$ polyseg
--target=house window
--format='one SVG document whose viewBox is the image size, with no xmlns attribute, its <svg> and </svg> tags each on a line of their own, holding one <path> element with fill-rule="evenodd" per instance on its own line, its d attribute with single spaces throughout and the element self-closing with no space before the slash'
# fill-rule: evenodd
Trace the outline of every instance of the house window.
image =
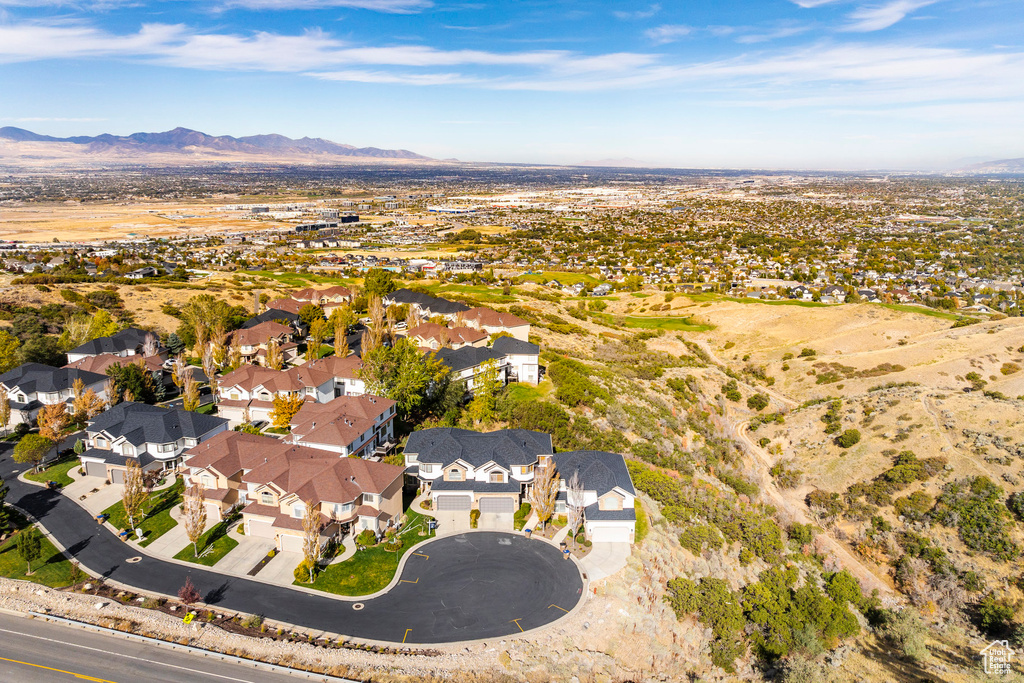
<svg viewBox="0 0 1024 683">
<path fill-rule="evenodd" d="M 202 483 L 204 487 L 209 488 L 214 488 L 215 484 L 214 479 L 210 476 L 205 474 L 200 477 Z"/>
<path fill-rule="evenodd" d="M 173 452 L 174 448 L 174 444 L 158 444 L 158 453 L 164 453 Z"/>
<path fill-rule="evenodd" d="M 94 440 L 94 445 L 99 448 L 105 448 L 107 445 L 107 441 L 103 438 L 97 436 Z"/>
<path fill-rule="evenodd" d="M 268 492 L 262 492 L 260 496 L 260 500 L 261 504 L 266 505 L 274 505 L 274 498 L 272 493 Z"/>
<path fill-rule="evenodd" d="M 186 447 L 193 447 L 197 445 L 198 444 L 198 440 L 193 438 L 187 438 L 183 440 Z"/>
<path fill-rule="evenodd" d="M 231 392 L 230 395 L 230 399 L 233 400 L 239 400 L 240 396 L 238 392 Z"/>
<path fill-rule="evenodd" d="M 333 507 L 335 517 L 341 517 L 349 514 L 353 507 L 351 503 L 347 503 L 345 504 L 334 504 L 334 509 Z"/>
<path fill-rule="evenodd" d="M 490 483 L 504 483 L 504 476 L 502 472 L 490 472 L 489 479 Z"/>
<path fill-rule="evenodd" d="M 429 474 L 433 472 L 433 464 L 424 464 L 420 463 L 420 472 L 425 474 Z"/>
<path fill-rule="evenodd" d="M 463 477 L 462 471 L 456 468 L 452 468 L 454 469 L 449 470 L 449 480 L 456 481 L 462 481 Z"/>
<path fill-rule="evenodd" d="M 134 448 L 131 446 L 126 444 L 122 446 L 122 454 L 132 456 L 134 455 Z"/>
<path fill-rule="evenodd" d="M 292 508 L 292 517 L 297 519 L 301 519 L 305 514 L 306 509 L 304 504 L 295 504 Z"/>
</svg>

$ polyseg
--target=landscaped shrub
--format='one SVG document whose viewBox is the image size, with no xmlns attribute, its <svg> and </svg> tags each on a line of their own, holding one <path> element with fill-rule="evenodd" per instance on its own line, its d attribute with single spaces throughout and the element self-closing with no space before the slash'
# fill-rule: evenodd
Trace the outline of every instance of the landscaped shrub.
<svg viewBox="0 0 1024 683">
<path fill-rule="evenodd" d="M 358 534 L 356 541 L 357 545 L 363 547 L 370 547 L 376 545 L 376 536 L 372 530 L 366 529 Z"/>
<path fill-rule="evenodd" d="M 313 567 L 313 574 L 314 580 L 318 569 L 318 566 L 314 563 L 310 563 L 304 559 L 294 570 L 293 574 L 295 581 L 302 583 L 310 583 L 310 568 Z"/>
<path fill-rule="evenodd" d="M 472 509 L 470 512 L 470 516 L 471 528 L 477 528 L 479 520 L 481 514 L 479 509 Z"/>
</svg>

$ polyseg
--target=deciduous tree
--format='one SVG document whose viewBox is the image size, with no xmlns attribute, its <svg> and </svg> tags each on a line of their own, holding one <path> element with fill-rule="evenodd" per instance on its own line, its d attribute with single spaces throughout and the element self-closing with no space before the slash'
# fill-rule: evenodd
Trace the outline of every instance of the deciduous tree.
<svg viewBox="0 0 1024 683">
<path fill-rule="evenodd" d="M 201 482 L 197 482 L 186 489 L 182 506 L 182 515 L 184 527 L 189 539 L 193 543 L 194 554 L 198 556 L 197 543 L 204 533 L 207 520 L 207 514 L 205 502 L 205 487 Z"/>
<path fill-rule="evenodd" d="M 582 481 L 580 480 L 578 470 L 575 470 L 572 475 L 567 481 L 566 488 L 566 512 L 567 526 L 572 537 L 575 547 L 575 538 L 583 521 L 584 503 L 584 494 Z"/>
<path fill-rule="evenodd" d="M 440 383 L 448 375 L 449 369 L 432 354 L 424 356 L 407 337 L 398 339 L 392 347 L 381 346 L 363 354 L 363 363 L 358 375 L 366 382 L 366 392 L 395 400 L 400 411 L 408 414 L 424 404 L 429 390 Z"/>
<path fill-rule="evenodd" d="M 185 606 L 190 606 L 199 601 L 200 595 L 197 589 L 193 583 L 190 576 L 187 576 L 185 584 L 178 590 L 178 598 Z"/>
<path fill-rule="evenodd" d="M 265 363 L 268 368 L 276 370 L 281 370 L 283 365 L 283 357 L 276 339 L 271 339 L 267 342 L 266 349 Z"/>
<path fill-rule="evenodd" d="M 127 467 L 124 477 L 122 496 L 122 504 L 129 522 L 130 528 L 137 533 L 136 524 L 141 518 L 147 495 L 142 469 L 134 459 L 128 458 Z"/>
<path fill-rule="evenodd" d="M 59 442 L 71 421 L 71 416 L 68 414 L 65 403 L 58 403 L 43 406 L 39 411 L 37 415 L 37 423 L 39 427 L 39 434 L 50 441 Z"/>
<path fill-rule="evenodd" d="M 4 436 L 6 437 L 11 418 L 11 408 L 10 401 L 6 392 L 4 391 L 0 391 L 0 425 L 3 429 Z"/>
<path fill-rule="evenodd" d="M 11 334 L 6 330 L 0 330 L 0 374 L 5 373 L 18 365 L 20 341 L 17 337 Z"/>
<path fill-rule="evenodd" d="M 289 427 L 292 417 L 297 413 L 304 403 L 303 397 L 298 394 L 292 394 L 284 396 L 279 395 L 274 398 L 273 403 L 274 407 L 270 414 L 273 425 L 278 428 L 285 429 Z"/>
<path fill-rule="evenodd" d="M 33 572 L 31 566 L 32 562 L 40 558 L 42 551 L 41 538 L 39 533 L 34 526 L 29 526 L 23 530 L 18 534 L 17 545 L 17 550 L 20 557 L 26 562 L 27 566 L 26 574 L 30 576 Z"/>
<path fill-rule="evenodd" d="M 182 393 L 183 409 L 190 412 L 195 412 L 200 406 L 200 395 L 198 382 L 191 373 L 186 375 L 182 389 Z"/>
<path fill-rule="evenodd" d="M 302 525 L 303 533 L 303 549 L 304 561 L 308 567 L 309 573 L 309 583 L 313 583 L 316 568 L 322 554 L 322 548 L 320 544 L 320 537 L 321 523 L 320 514 L 315 508 L 311 499 L 304 503 L 305 507 Z"/>
<path fill-rule="evenodd" d="M 307 362 L 318 359 L 320 354 L 320 349 L 324 340 L 330 333 L 330 325 L 328 321 L 322 317 L 314 320 L 310 326 L 309 331 L 309 339 L 307 347 L 306 356 Z"/>
<path fill-rule="evenodd" d="M 502 385 L 496 359 L 490 359 L 481 364 L 481 370 L 474 379 L 473 397 L 466 410 L 475 423 L 489 424 L 496 418 L 496 399 Z"/>
<path fill-rule="evenodd" d="M 12 456 L 15 462 L 23 464 L 32 464 L 33 470 L 37 469 L 39 464 L 54 446 L 54 442 L 38 434 L 32 434 L 30 433 L 21 438 L 15 448 Z"/>
<path fill-rule="evenodd" d="M 536 468 L 531 496 L 531 505 L 533 510 L 537 515 L 542 527 L 550 520 L 554 513 L 559 487 L 559 476 L 554 467 L 553 462 L 549 459 L 545 465 Z"/>
</svg>

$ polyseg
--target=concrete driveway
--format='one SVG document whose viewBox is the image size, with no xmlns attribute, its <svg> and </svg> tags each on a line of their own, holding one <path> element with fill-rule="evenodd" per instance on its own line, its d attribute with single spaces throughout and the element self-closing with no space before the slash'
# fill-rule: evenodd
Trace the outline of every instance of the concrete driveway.
<svg viewBox="0 0 1024 683">
<path fill-rule="evenodd" d="M 470 511 L 466 510 L 433 510 L 429 512 L 437 519 L 438 527 L 437 531 L 438 535 L 446 535 L 465 532 L 471 529 L 470 516 Z"/>
<path fill-rule="evenodd" d="M 631 552 L 631 544 L 624 542 L 607 543 L 603 542 L 595 542 L 592 547 L 591 552 L 581 560 L 590 580 L 594 581 L 606 578 L 616 573 L 625 567 Z"/>
<path fill-rule="evenodd" d="M 240 536 L 233 536 L 240 544 L 222 558 L 216 565 L 217 570 L 240 575 L 245 575 L 259 563 L 275 545 L 273 540 Z M 263 579 L 269 566 L 260 571 L 259 577 Z"/>
<path fill-rule="evenodd" d="M 514 531 L 514 513 L 481 513 L 478 522 L 478 529 L 501 531 Z"/>
<path fill-rule="evenodd" d="M 291 585 L 294 581 L 294 571 L 303 559 L 302 553 L 288 552 L 278 552 L 275 556 L 260 572 L 257 576 L 261 579 L 273 582 L 282 585 Z"/>
</svg>

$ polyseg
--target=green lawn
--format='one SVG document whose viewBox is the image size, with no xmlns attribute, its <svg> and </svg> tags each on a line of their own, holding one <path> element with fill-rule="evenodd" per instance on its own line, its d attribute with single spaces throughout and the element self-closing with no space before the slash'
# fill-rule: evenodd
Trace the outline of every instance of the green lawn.
<svg viewBox="0 0 1024 683">
<path fill-rule="evenodd" d="M 228 536 L 227 534 L 232 524 L 237 524 L 237 516 L 230 521 L 226 520 L 212 527 L 201 536 L 197 544 L 201 558 L 195 555 L 191 542 L 173 558 L 208 566 L 213 566 L 238 545 L 238 541 Z M 209 547 L 213 548 L 208 552 L 204 553 Z"/>
<path fill-rule="evenodd" d="M 170 510 L 183 501 L 184 482 L 180 478 L 171 487 L 151 494 L 143 507 L 145 517 L 138 526 L 144 538 L 139 544 L 144 547 L 178 524 L 170 515 Z M 123 504 L 119 501 L 102 512 L 110 516 L 108 521 L 119 530 L 124 530 L 130 525 L 124 511 Z"/>
<path fill-rule="evenodd" d="M 41 538 L 41 557 L 33 562 L 34 573 L 30 576 L 25 575 L 26 565 L 17 552 L 17 534 L 15 534 L 0 546 L 0 576 L 11 579 L 26 580 L 56 588 L 71 585 L 71 573 L 72 567 L 70 561 L 54 547 L 52 543 L 44 537 Z M 15 510 L 9 509 L 12 525 L 19 528 L 27 527 L 27 520 Z"/>
<path fill-rule="evenodd" d="M 713 329 L 712 325 L 693 323 L 689 317 L 668 317 L 626 316 L 623 320 L 623 326 L 628 328 L 651 329 L 661 329 L 673 331 L 684 331 L 701 332 Z"/>
<path fill-rule="evenodd" d="M 408 522 L 401 537 L 405 543 L 398 552 L 388 552 L 380 545 L 357 552 L 353 557 L 343 562 L 330 565 L 316 577 L 312 588 L 341 595 L 354 596 L 370 594 L 385 588 L 393 579 L 402 555 L 418 543 L 432 537 L 432 533 L 427 536 L 418 536 L 420 528 L 425 531 L 428 517 L 417 512 L 410 508 L 406 512 Z M 296 586 L 310 586 L 305 583 L 295 582 Z"/>
<path fill-rule="evenodd" d="M 532 508 L 531 504 L 523 502 L 519 509 L 514 514 L 514 528 L 521 531 L 524 527 L 531 514 Z"/>
<path fill-rule="evenodd" d="M 77 457 L 73 457 L 57 463 L 38 473 L 26 473 L 25 478 L 34 482 L 45 483 L 48 481 L 55 481 L 62 486 L 72 485 L 73 481 L 68 474 L 69 471 L 80 466 L 80 462 Z"/>
<path fill-rule="evenodd" d="M 580 283 L 598 284 L 600 281 L 595 277 L 585 273 L 545 271 L 546 272 L 529 274 L 521 276 L 517 279 L 522 282 L 533 282 L 539 284 L 545 284 L 553 280 L 556 280 L 563 285 L 569 285 Z"/>
<path fill-rule="evenodd" d="M 263 430 L 265 433 L 272 434 L 287 434 L 291 431 L 287 428 L 273 427 L 269 427 Z"/>
</svg>

